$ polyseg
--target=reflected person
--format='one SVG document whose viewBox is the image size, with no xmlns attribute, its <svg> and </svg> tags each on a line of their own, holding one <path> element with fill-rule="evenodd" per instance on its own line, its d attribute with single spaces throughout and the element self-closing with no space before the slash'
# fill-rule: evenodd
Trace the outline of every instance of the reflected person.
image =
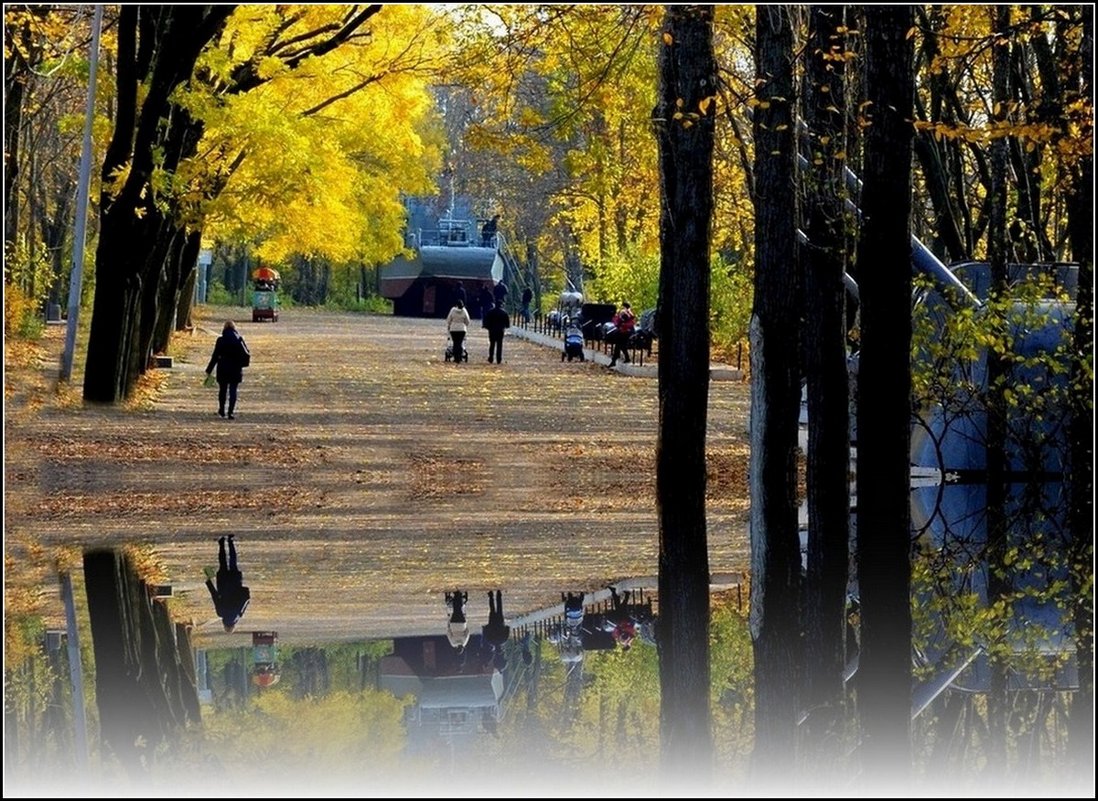
<svg viewBox="0 0 1098 801">
<path fill-rule="evenodd" d="M 470 638 L 469 627 L 464 612 L 464 606 L 468 599 L 468 593 L 459 590 L 453 593 L 448 592 L 444 595 L 446 604 L 451 607 L 452 611 L 447 627 L 447 634 L 450 644 L 456 649 L 459 654 L 463 653 Z"/>
<path fill-rule="evenodd" d="M 219 568 L 216 575 L 216 584 L 208 577 L 205 583 L 214 601 L 216 612 L 223 622 L 225 631 L 232 632 L 236 624 L 243 615 L 250 601 L 250 589 L 243 585 L 242 573 L 238 568 L 235 544 L 232 534 L 228 538 L 228 559 L 226 559 L 226 537 L 219 538 Z"/>
<path fill-rule="evenodd" d="M 510 639 L 510 628 L 505 622 L 502 606 L 502 592 L 498 590 L 493 594 L 490 590 L 488 595 L 490 609 L 488 623 L 482 627 L 482 637 L 490 648 L 493 655 L 493 663 L 497 669 L 502 670 L 506 664 L 506 660 L 503 656 L 502 646 Z"/>
</svg>

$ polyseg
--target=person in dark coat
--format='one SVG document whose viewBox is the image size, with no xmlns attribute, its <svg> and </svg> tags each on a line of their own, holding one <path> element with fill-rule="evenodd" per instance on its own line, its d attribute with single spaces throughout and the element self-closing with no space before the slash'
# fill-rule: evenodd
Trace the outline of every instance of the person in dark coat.
<svg viewBox="0 0 1098 801">
<path fill-rule="evenodd" d="M 532 291 L 529 287 L 525 287 L 522 293 L 521 300 L 521 310 L 524 324 L 529 326 L 531 319 L 531 305 L 533 297 Z"/>
<path fill-rule="evenodd" d="M 498 648 L 507 642 L 510 637 L 510 627 L 506 625 L 502 605 L 502 592 L 498 590 L 494 593 L 489 590 L 488 595 L 490 609 L 488 623 L 482 627 L 482 635 L 489 645 Z"/>
<path fill-rule="evenodd" d="M 455 296 L 456 300 L 461 300 L 463 304 L 467 304 L 468 300 L 466 290 L 463 283 L 459 281 L 456 288 L 455 292 Z"/>
<path fill-rule="evenodd" d="M 482 319 L 492 307 L 494 302 L 492 291 L 486 286 L 482 286 L 478 293 L 479 315 Z"/>
<path fill-rule="evenodd" d="M 503 281 L 499 281 L 493 289 L 493 297 L 495 301 L 502 306 L 505 302 L 508 291 L 507 284 Z"/>
<path fill-rule="evenodd" d="M 510 628 L 505 622 L 502 606 L 502 594 L 498 589 L 494 594 L 489 590 L 488 595 L 490 609 L 488 623 L 482 627 L 482 638 L 490 649 L 490 656 L 491 662 L 498 670 L 503 670 L 506 665 L 506 659 L 503 653 L 503 647 L 510 637 Z"/>
<path fill-rule="evenodd" d="M 502 349 L 504 333 L 510 326 L 510 317 L 503 308 L 501 303 L 497 303 L 484 315 L 482 325 L 488 330 L 489 342 L 489 353 L 488 362 L 492 363 L 494 357 L 497 364 L 502 364 Z"/>
<path fill-rule="evenodd" d="M 232 632 L 236 624 L 243 615 L 250 601 L 250 589 L 243 585 L 242 572 L 238 569 L 236 549 L 232 534 L 228 538 L 228 561 L 226 557 L 226 537 L 219 538 L 219 568 L 216 575 L 216 586 L 208 576 L 205 583 L 212 597 L 216 612 L 222 620 L 226 632 Z"/>
<path fill-rule="evenodd" d="M 481 232 L 481 243 L 482 247 L 495 247 L 495 239 L 498 229 L 498 223 L 501 215 L 496 214 L 492 219 L 484 223 Z"/>
<path fill-rule="evenodd" d="M 250 352 L 245 341 L 236 329 L 234 322 L 229 320 L 224 323 L 222 335 L 217 339 L 213 353 L 205 372 L 209 376 L 216 366 L 217 372 L 216 377 L 219 387 L 219 399 L 218 413 L 219 417 L 226 417 L 226 399 L 228 399 L 227 418 L 233 420 L 238 394 L 238 386 L 243 376 L 243 368 L 250 365 Z"/>
</svg>

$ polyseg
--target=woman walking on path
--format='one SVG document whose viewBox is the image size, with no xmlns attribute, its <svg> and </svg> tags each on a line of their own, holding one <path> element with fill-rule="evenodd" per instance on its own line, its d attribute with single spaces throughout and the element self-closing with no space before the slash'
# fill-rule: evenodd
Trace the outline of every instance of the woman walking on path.
<svg viewBox="0 0 1098 801">
<path fill-rule="evenodd" d="M 209 376 L 216 366 L 217 370 L 216 379 L 219 386 L 219 396 L 218 415 L 226 418 L 226 398 L 228 402 L 228 419 L 233 419 L 238 393 L 238 385 L 242 380 L 243 368 L 250 365 L 250 352 L 243 338 L 237 331 L 234 322 L 229 320 L 224 323 L 222 335 L 217 339 L 213 353 L 205 372 Z"/>
</svg>

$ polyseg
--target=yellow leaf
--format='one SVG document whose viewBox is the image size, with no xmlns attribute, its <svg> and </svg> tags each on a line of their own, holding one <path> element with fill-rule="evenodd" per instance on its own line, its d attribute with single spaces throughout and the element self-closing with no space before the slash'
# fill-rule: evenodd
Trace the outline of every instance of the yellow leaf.
<svg viewBox="0 0 1098 801">
<path fill-rule="evenodd" d="M 702 114 L 706 114 L 710 105 L 711 105 L 714 98 L 713 96 L 709 96 L 699 101 L 698 108 Z"/>
<path fill-rule="evenodd" d="M 677 108 L 681 108 L 684 106 L 684 102 L 683 98 L 677 98 L 676 101 L 676 106 Z"/>
<path fill-rule="evenodd" d="M 820 144 L 825 146 L 830 142 L 831 138 L 830 136 L 820 136 Z"/>
<path fill-rule="evenodd" d="M 693 125 L 692 121 L 688 119 L 685 119 L 682 124 L 684 129 L 689 128 Z"/>
<path fill-rule="evenodd" d="M 904 39 L 909 39 L 913 37 L 917 31 L 917 27 L 913 25 L 907 32 Z"/>
<path fill-rule="evenodd" d="M 665 44 L 669 46 L 673 44 L 673 38 L 670 33 L 664 32 L 662 37 Z"/>
</svg>

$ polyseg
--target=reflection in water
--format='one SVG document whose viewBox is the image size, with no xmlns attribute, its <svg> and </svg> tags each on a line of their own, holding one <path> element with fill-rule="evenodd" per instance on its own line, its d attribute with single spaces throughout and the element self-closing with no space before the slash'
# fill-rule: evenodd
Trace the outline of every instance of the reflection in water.
<svg viewBox="0 0 1098 801">
<path fill-rule="evenodd" d="M 206 586 L 212 598 L 217 615 L 221 618 L 225 632 L 232 632 L 247 608 L 250 600 L 250 589 L 243 585 L 242 571 L 238 568 L 236 547 L 233 535 L 227 537 L 228 549 L 228 556 L 226 552 L 226 537 L 221 537 L 218 541 L 218 560 L 219 566 L 216 576 L 216 586 L 212 578 L 210 568 L 206 569 Z"/>
<path fill-rule="evenodd" d="M 84 570 L 95 660 L 95 691 L 103 756 L 117 761 L 131 777 L 149 772 L 166 749 L 180 745 L 185 729 L 200 720 L 189 628 L 172 623 L 166 603 L 154 598 L 150 588 L 139 578 L 131 559 L 118 550 L 93 550 L 84 555 Z"/>
<path fill-rule="evenodd" d="M 567 589 L 539 608 L 511 610 L 506 590 L 451 590 L 435 621 L 437 633 L 370 642 L 280 643 L 276 632 L 251 632 L 251 646 L 191 649 L 187 627 L 172 625 L 164 601 L 154 599 L 121 554 L 107 551 L 85 557 L 94 649 L 99 738 L 93 738 L 95 778 L 134 787 L 190 787 L 215 770 L 224 790 L 249 794 L 277 791 L 306 795 L 452 792 L 454 777 L 476 775 L 477 792 L 525 793 L 521 788 L 545 788 L 546 795 L 607 790 L 674 793 L 705 788 L 666 788 L 659 784 L 659 599 L 651 594 L 655 578 L 626 580 L 595 591 Z M 753 697 L 750 641 L 736 579 L 715 587 L 712 630 L 714 739 L 718 746 L 715 791 L 744 783 L 750 751 Z M 933 746 L 925 764 L 943 777 L 963 782 L 973 767 L 962 757 L 977 745 L 986 667 L 980 659 L 961 661 L 946 640 L 924 639 L 916 658 L 952 669 L 916 716 L 916 738 Z M 980 552 L 982 491 L 959 485 L 917 489 L 912 498 L 924 539 L 951 556 L 952 598 L 980 589 L 982 562 L 973 556 L 972 569 L 958 570 L 960 555 Z M 1029 681 L 1021 670 L 1012 674 L 1016 719 L 1025 716 L 1035 755 L 1056 745 L 1056 692 L 1074 683 L 1067 663 L 1056 663 L 1065 670 L 1042 673 L 1046 684 Z M 1018 621 L 1032 621 L 1055 605 L 1036 594 L 1029 600 L 1019 597 Z M 1031 524 L 1054 525 L 1051 516 L 1030 515 L 1026 540 L 1053 536 Z M 1059 504 L 1053 488 L 1038 496 L 1051 512 Z M 942 636 L 960 631 L 955 621 L 927 631 Z"/>
</svg>

